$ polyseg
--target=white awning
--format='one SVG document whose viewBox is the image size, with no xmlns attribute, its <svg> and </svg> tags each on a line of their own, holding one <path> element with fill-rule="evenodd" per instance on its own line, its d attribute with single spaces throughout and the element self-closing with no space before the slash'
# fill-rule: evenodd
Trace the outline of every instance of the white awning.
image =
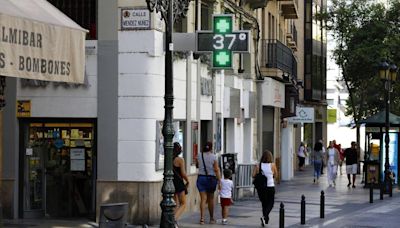
<svg viewBox="0 0 400 228">
<path fill-rule="evenodd" d="M 0 0 L 0 75 L 5 76 L 39 80 L 83 83 L 85 66 L 85 38 L 87 30 L 84 29 L 77 24 L 52 5 L 45 0 Z"/>
</svg>

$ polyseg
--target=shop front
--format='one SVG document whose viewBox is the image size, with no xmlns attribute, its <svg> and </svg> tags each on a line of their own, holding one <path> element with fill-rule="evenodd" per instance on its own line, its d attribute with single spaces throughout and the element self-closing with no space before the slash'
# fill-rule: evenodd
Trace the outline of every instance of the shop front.
<svg viewBox="0 0 400 228">
<path fill-rule="evenodd" d="M 46 195 L 57 191 L 61 192 L 71 186 L 78 188 L 70 183 L 56 183 L 61 190 L 51 190 L 47 185 L 51 170 L 48 166 L 54 163 L 53 158 L 48 154 L 53 145 L 61 145 L 44 140 L 45 133 L 43 129 L 42 140 L 36 139 L 34 133 L 31 140 L 30 130 L 34 128 L 30 123 L 18 120 L 16 115 L 17 97 L 17 78 L 36 80 L 82 84 L 85 76 L 85 42 L 86 30 L 81 27 L 45 0 L 0 0 L 0 95 L 0 125 L 0 135 L 4 136 L 0 144 L 0 189 L 2 193 L 0 197 L 0 210 L 6 218 L 15 218 L 31 211 L 42 210 L 39 214 L 44 215 L 46 206 Z M 54 170 L 64 165 L 61 158 L 54 166 Z M 58 149 L 60 157 L 63 152 L 62 148 L 68 147 L 64 145 Z M 59 206 L 67 203 L 64 201 L 55 201 Z M 53 199 L 48 199 L 47 203 L 52 203 Z M 51 129 L 43 124 L 44 129 Z M 25 146 L 18 147 L 19 142 Z M 19 126 L 18 121 L 24 124 Z M 47 104 L 49 100 L 43 100 Z M 19 157 L 22 153 L 25 156 Z M 34 97 L 39 97 L 35 93 Z M 21 128 L 25 128 L 23 132 Z"/>
<path fill-rule="evenodd" d="M 19 120 L 20 126 L 20 156 L 19 167 L 22 172 L 20 172 L 19 184 L 21 190 L 19 196 L 19 213 L 21 218 L 39 218 L 44 216 L 53 218 L 68 217 L 86 217 L 91 218 L 95 216 L 95 194 L 96 158 L 96 145 L 95 141 L 96 123 L 94 119 L 67 120 L 68 119 L 29 119 L 25 118 Z"/>
</svg>

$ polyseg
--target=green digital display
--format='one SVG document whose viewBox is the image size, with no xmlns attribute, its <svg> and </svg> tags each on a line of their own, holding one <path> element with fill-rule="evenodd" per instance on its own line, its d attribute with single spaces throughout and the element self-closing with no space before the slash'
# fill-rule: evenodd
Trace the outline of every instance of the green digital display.
<svg viewBox="0 0 400 228">
<path fill-rule="evenodd" d="M 226 51 L 214 51 L 213 54 L 213 67 L 216 68 L 232 68 L 232 52 Z"/>
<path fill-rule="evenodd" d="M 249 31 L 233 31 L 233 15 L 213 15 L 213 31 L 198 31 L 196 34 L 196 48 L 197 52 L 203 52 L 207 53 L 212 52 L 212 68 L 217 69 L 229 69 L 233 67 L 233 53 L 237 52 L 248 53 L 249 51 Z"/>
</svg>

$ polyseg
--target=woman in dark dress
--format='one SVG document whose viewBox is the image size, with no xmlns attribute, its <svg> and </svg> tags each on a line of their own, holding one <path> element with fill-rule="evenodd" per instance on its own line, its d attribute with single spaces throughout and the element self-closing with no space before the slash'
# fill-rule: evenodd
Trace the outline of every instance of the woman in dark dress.
<svg viewBox="0 0 400 228">
<path fill-rule="evenodd" d="M 175 220 L 178 221 L 178 220 L 183 213 L 186 207 L 186 190 L 189 184 L 189 182 L 185 169 L 185 162 L 183 158 L 179 156 L 181 154 L 182 150 L 182 149 L 181 145 L 177 142 L 174 143 L 173 154 L 173 165 L 174 179 L 173 179 L 175 190 L 174 199 L 177 204 L 176 208 L 175 209 Z M 186 185 L 185 183 L 184 181 L 186 181 Z M 177 223 L 176 226 L 177 228 Z"/>
</svg>

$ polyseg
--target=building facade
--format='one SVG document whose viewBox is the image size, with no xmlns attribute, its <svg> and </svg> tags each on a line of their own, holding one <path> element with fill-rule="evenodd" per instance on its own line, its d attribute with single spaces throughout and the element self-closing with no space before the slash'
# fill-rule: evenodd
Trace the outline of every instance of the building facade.
<svg viewBox="0 0 400 228">
<path fill-rule="evenodd" d="M 98 217 L 100 205 L 106 203 L 129 202 L 129 222 L 133 224 L 156 224 L 159 220 L 164 161 L 162 127 L 164 116 L 164 23 L 158 14 L 149 12 L 144 0 L 86 0 L 70 5 L 55 0 L 51 3 L 87 29 L 85 83 L 81 85 L 17 79 L 7 79 L 7 105 L 4 111 L 3 129 L 8 129 L 9 134 L 4 135 L 4 162 L 9 163 L 3 167 L 3 209 L 7 217 L 69 217 L 80 216 L 94 219 Z M 278 180 L 291 180 L 295 169 L 297 146 L 303 134 L 315 139 L 326 138 L 326 129 L 324 55 L 324 40 L 310 35 L 304 28 L 315 27 L 322 33 L 322 26 L 305 20 L 309 1 L 267 1 L 251 0 L 246 1 L 198 0 L 191 1 L 186 19 L 174 24 L 175 32 L 193 33 L 197 30 L 212 30 L 212 14 L 234 14 L 234 30 L 251 30 L 250 54 L 234 54 L 234 68 L 230 70 L 210 70 L 210 56 L 196 53 L 191 50 L 174 52 L 174 141 L 181 142 L 190 184 L 187 210 L 198 210 L 199 197 L 195 186 L 197 171 L 195 164 L 198 155 L 207 142 L 212 142 L 214 151 L 219 158 L 224 154 L 234 154 L 238 164 L 256 163 L 265 149 L 272 151 L 280 173 Z M 288 122 L 286 118 L 295 116 L 298 104 L 315 107 L 317 123 L 308 126 Z M 16 103 L 30 105 L 30 115 L 16 110 Z M 317 60 L 308 62 L 314 55 Z"/>
</svg>

